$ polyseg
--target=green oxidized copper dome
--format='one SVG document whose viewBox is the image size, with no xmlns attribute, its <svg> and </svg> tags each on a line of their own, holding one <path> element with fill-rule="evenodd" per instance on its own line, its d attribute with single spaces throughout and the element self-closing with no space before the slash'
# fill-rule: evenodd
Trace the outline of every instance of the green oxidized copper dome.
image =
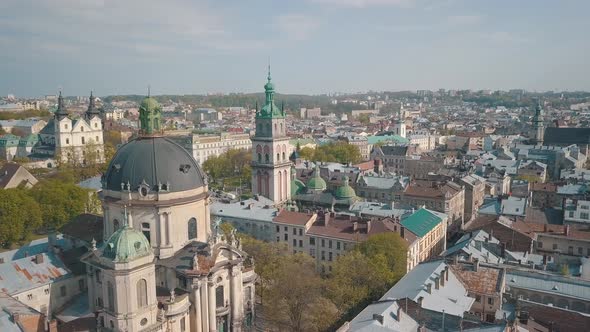
<svg viewBox="0 0 590 332">
<path fill-rule="evenodd" d="M 267 82 L 264 87 L 265 90 L 266 100 L 265 104 L 257 114 L 256 117 L 259 118 L 281 118 L 285 117 L 284 110 L 276 106 L 274 102 L 274 89 L 275 87 L 271 80 L 270 67 L 269 68 L 268 76 L 267 78 Z"/>
<path fill-rule="evenodd" d="M 307 183 L 307 188 L 310 190 L 321 191 L 326 190 L 327 186 L 325 180 L 320 177 L 320 171 L 319 166 L 316 165 L 316 168 L 315 168 L 313 177 L 308 180 Z"/>
<path fill-rule="evenodd" d="M 344 175 L 343 180 L 343 185 L 337 188 L 336 192 L 335 193 L 335 197 L 338 199 L 343 199 L 352 198 L 356 197 L 356 194 L 354 190 L 349 184 L 349 177 Z"/>
<path fill-rule="evenodd" d="M 104 247 L 102 256 L 110 259 L 117 263 L 128 262 L 148 255 L 152 253 L 152 250 L 149 242 L 145 236 L 140 232 L 128 226 L 124 226 L 113 233 L 106 243 L 105 247 Z"/>
</svg>

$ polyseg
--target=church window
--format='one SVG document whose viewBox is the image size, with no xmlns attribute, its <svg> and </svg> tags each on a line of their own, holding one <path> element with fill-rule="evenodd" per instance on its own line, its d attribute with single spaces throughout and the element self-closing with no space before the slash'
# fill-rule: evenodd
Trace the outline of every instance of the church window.
<svg viewBox="0 0 590 332">
<path fill-rule="evenodd" d="M 145 326 L 148 322 L 147 318 L 143 318 L 140 322 L 141 326 Z M 184 316 L 182 319 L 184 320 Z"/>
<path fill-rule="evenodd" d="M 97 128 L 98 128 L 98 124 L 96 123 L 94 123 L 94 127 Z"/>
<path fill-rule="evenodd" d="M 118 230 L 120 226 L 120 224 L 118 220 L 116 219 L 114 219 L 113 223 L 113 227 L 114 231 Z"/>
<path fill-rule="evenodd" d="M 286 160 L 286 156 L 285 152 L 282 152 L 282 159 L 283 161 Z"/>
<path fill-rule="evenodd" d="M 282 135 L 283 131 L 283 123 L 281 123 L 280 126 L 280 132 Z"/>
<path fill-rule="evenodd" d="M 82 144 L 85 144 L 85 137 L 82 137 L 81 140 Z"/>
<path fill-rule="evenodd" d="M 99 137 L 97 136 L 95 137 L 97 144 L 99 141 Z"/>
<path fill-rule="evenodd" d="M 145 307 L 148 305 L 147 292 L 147 281 L 144 279 L 140 279 L 137 283 L 136 287 L 138 307 L 141 308 Z"/>
<path fill-rule="evenodd" d="M 84 127 L 81 127 L 81 132 L 84 132 Z"/>
<path fill-rule="evenodd" d="M 114 310 L 115 306 L 114 289 L 112 284 L 109 282 L 107 283 L 108 301 L 108 310 L 112 312 L 116 311 Z"/>
<path fill-rule="evenodd" d="M 114 329 L 114 323 L 112 320 L 108 323 L 110 324 L 110 328 L 113 329 Z"/>
<path fill-rule="evenodd" d="M 70 144 L 69 143 L 69 138 L 66 138 L 66 145 Z"/>
<path fill-rule="evenodd" d="M 224 295 L 224 287 L 220 285 L 216 289 L 216 307 L 219 308 L 223 307 L 225 306 Z"/>
<path fill-rule="evenodd" d="M 276 161 L 279 161 L 280 159 L 280 154 L 278 153 L 277 152 Z"/>
<path fill-rule="evenodd" d="M 197 222 L 196 218 L 191 218 L 188 222 L 188 239 L 195 239 L 197 236 Z"/>
<path fill-rule="evenodd" d="M 64 128 L 67 129 L 68 129 L 68 125 L 66 124 L 64 124 Z"/>
<path fill-rule="evenodd" d="M 261 153 L 258 153 L 257 155 L 258 159 L 257 157 L 259 163 L 263 162 L 262 161 L 262 158 Z"/>
<path fill-rule="evenodd" d="M 268 163 L 270 161 L 269 156 L 269 155 L 267 152 L 265 155 L 265 162 Z"/>
</svg>

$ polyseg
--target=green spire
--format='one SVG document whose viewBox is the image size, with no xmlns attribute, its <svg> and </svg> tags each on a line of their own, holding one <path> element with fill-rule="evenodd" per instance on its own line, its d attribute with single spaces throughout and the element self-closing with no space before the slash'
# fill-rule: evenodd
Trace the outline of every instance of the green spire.
<svg viewBox="0 0 590 332">
<path fill-rule="evenodd" d="M 285 112 L 275 105 L 274 100 L 275 87 L 272 81 L 271 77 L 270 64 L 268 70 L 267 82 L 264 86 L 266 98 L 265 104 L 257 114 L 257 118 L 278 118 L 285 117 Z"/>
<path fill-rule="evenodd" d="M 149 135 L 158 134 L 162 130 L 161 125 L 161 107 L 157 101 L 157 100 L 153 98 L 148 95 L 141 103 L 139 109 L 139 116 L 141 128 L 141 133 L 144 135 Z"/>
</svg>

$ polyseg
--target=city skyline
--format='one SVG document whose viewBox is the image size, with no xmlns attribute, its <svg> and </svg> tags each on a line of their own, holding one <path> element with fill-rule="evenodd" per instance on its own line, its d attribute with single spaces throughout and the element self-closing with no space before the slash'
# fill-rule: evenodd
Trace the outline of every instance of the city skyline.
<svg viewBox="0 0 590 332">
<path fill-rule="evenodd" d="M 584 15 L 590 4 L 582 1 L 555 2 L 549 1 L 495 2 L 392 0 L 305 0 L 280 3 L 258 0 L 245 4 L 239 1 L 227 1 L 222 4 L 210 1 L 126 1 L 94 0 L 85 2 L 65 0 L 22 1 L 8 0 L 0 3 L 0 45 L 4 50 L 0 57 L 0 95 L 35 96 L 55 93 L 61 88 L 66 95 L 87 95 L 91 89 L 98 95 L 127 94 L 143 94 L 151 84 L 153 94 L 202 94 L 218 92 L 261 92 L 269 56 L 278 92 L 289 94 L 320 94 L 333 92 L 392 91 L 427 89 L 504 89 L 522 88 L 532 91 L 590 90 L 589 44 L 584 43 L 584 33 L 590 26 Z"/>
</svg>

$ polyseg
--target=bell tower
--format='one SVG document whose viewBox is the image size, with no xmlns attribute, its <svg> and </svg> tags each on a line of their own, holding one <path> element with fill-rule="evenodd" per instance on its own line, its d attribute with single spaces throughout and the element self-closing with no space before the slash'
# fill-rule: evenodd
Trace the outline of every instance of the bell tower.
<svg viewBox="0 0 590 332">
<path fill-rule="evenodd" d="M 544 113 L 543 109 L 541 105 L 541 101 L 539 101 L 536 106 L 535 113 L 533 120 L 534 139 L 535 143 L 539 145 L 543 145 L 544 137 L 545 126 L 544 123 Z"/>
<path fill-rule="evenodd" d="M 284 107 L 278 108 L 274 102 L 274 85 L 271 80 L 270 67 L 269 65 L 267 81 L 264 87 L 266 98 L 265 104 L 260 110 L 256 106 L 256 115 L 255 119 L 256 127 L 255 135 L 252 139 L 252 188 L 253 194 L 257 194 L 269 198 L 276 204 L 280 204 L 290 199 L 290 179 L 289 175 L 291 163 L 289 159 L 288 150 L 289 139 L 286 134 L 286 128 Z"/>
</svg>

